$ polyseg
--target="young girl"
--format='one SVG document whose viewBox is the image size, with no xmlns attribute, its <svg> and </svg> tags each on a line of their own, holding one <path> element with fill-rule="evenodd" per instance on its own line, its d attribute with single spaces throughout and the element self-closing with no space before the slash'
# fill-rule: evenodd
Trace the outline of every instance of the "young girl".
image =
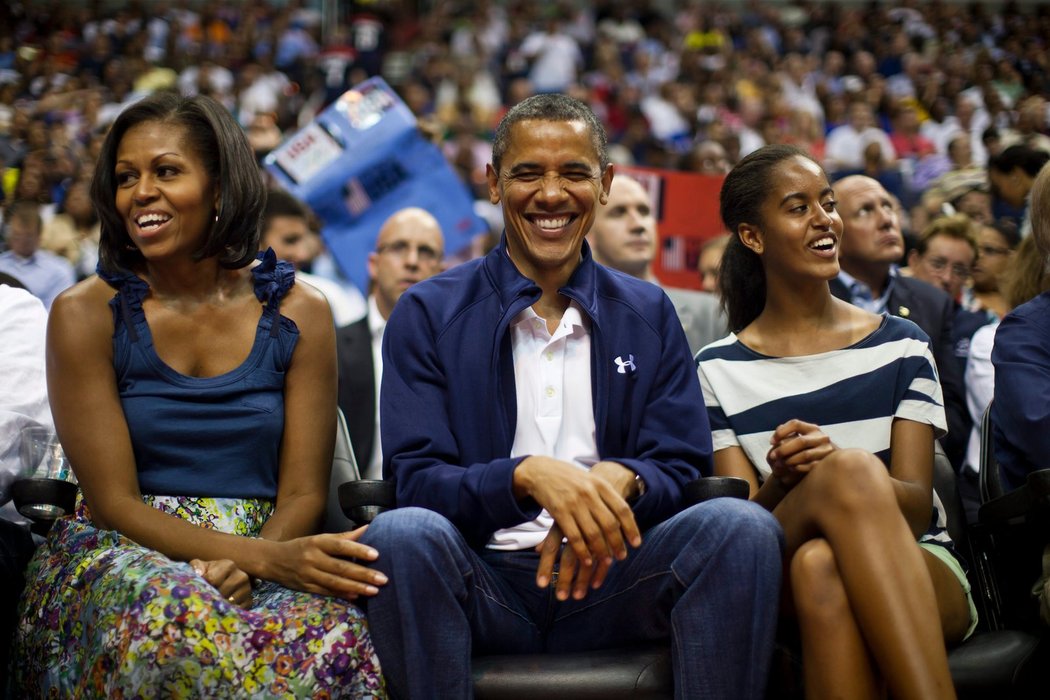
<svg viewBox="0 0 1050 700">
<path fill-rule="evenodd" d="M 720 277 L 732 334 L 701 351 L 699 369 L 713 432 L 715 473 L 748 479 L 752 499 L 769 509 L 783 526 L 786 539 L 786 599 L 793 603 L 801 634 L 807 697 L 879 697 L 884 683 L 895 698 L 942 698 L 954 696 L 944 643 L 963 639 L 976 621 L 964 573 L 953 552 L 931 484 L 935 434 L 944 433 L 945 420 L 937 374 L 925 334 L 909 320 L 872 314 L 832 297 L 827 282 L 838 274 L 838 247 L 843 227 L 826 174 L 807 154 L 790 146 L 769 146 L 747 156 L 728 174 L 721 193 L 722 218 L 732 237 L 723 258 Z M 895 216 L 889 203 L 869 213 L 874 217 Z"/>
</svg>

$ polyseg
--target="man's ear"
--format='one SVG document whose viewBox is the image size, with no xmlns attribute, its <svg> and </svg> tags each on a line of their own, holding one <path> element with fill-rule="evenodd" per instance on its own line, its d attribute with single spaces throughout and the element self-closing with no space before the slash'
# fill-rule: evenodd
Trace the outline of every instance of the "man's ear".
<svg viewBox="0 0 1050 700">
<path fill-rule="evenodd" d="M 921 261 L 920 255 L 917 250 L 913 249 L 908 252 L 907 258 L 907 266 L 913 270 L 914 270 Z"/>
<path fill-rule="evenodd" d="M 613 164 L 608 164 L 601 176 L 601 191 L 599 197 L 599 201 L 601 205 L 605 205 L 607 203 L 612 181 L 614 176 L 614 168 Z"/>
<path fill-rule="evenodd" d="M 376 252 L 369 252 L 367 260 L 367 268 L 370 280 L 375 280 L 377 273 L 376 269 L 377 265 L 378 255 Z"/>
<path fill-rule="evenodd" d="M 762 255 L 764 248 L 764 242 L 762 232 L 758 227 L 751 224 L 743 223 L 738 226 L 737 234 L 742 243 L 748 248 L 758 255 Z"/>
<path fill-rule="evenodd" d="M 490 203 L 494 205 L 499 204 L 500 200 L 500 194 L 498 184 L 498 174 L 491 163 L 486 165 L 486 177 L 488 185 Z"/>
</svg>

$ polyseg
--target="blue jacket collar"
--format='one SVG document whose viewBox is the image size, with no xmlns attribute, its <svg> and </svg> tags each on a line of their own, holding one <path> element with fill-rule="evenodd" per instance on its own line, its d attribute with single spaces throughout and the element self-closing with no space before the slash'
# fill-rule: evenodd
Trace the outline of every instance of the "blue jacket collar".
<svg viewBox="0 0 1050 700">
<path fill-rule="evenodd" d="M 484 264 L 485 270 L 500 300 L 501 311 L 517 313 L 525 307 L 534 303 L 540 298 L 540 288 L 533 281 L 521 274 L 510 258 L 507 248 L 507 241 L 505 231 L 498 246 L 487 255 Z M 597 265 L 593 260 L 587 240 L 582 243 L 581 259 L 566 285 L 558 291 L 578 303 L 593 321 L 597 321 Z"/>
</svg>

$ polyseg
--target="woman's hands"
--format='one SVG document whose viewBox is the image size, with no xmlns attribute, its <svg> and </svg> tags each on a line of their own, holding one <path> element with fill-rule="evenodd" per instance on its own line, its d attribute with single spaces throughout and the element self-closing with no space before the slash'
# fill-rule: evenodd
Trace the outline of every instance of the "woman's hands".
<svg viewBox="0 0 1050 700">
<path fill-rule="evenodd" d="M 787 490 L 792 488 L 812 469 L 813 465 L 820 461 L 837 449 L 828 436 L 822 432 L 819 426 L 796 419 L 780 424 L 769 440 L 772 446 L 766 457 L 774 478 Z"/>
<path fill-rule="evenodd" d="M 267 578 L 287 587 L 301 591 L 353 600 L 361 596 L 371 596 L 378 593 L 378 587 L 388 582 L 386 576 L 380 572 L 362 565 L 355 560 L 370 562 L 378 559 L 378 551 L 358 542 L 366 527 L 362 527 L 352 531 L 343 533 L 313 535 L 280 542 L 271 542 L 273 554 L 267 564 Z"/>
<path fill-rule="evenodd" d="M 366 529 L 362 527 L 351 532 L 307 536 L 287 541 L 256 540 L 266 546 L 265 578 L 295 590 L 353 600 L 362 595 L 369 596 L 378 594 L 378 587 L 386 583 L 386 575 L 360 564 L 354 560 L 373 561 L 379 557 L 377 551 L 357 541 Z M 208 560 L 194 559 L 188 563 L 229 602 L 248 609 L 252 603 L 251 577 L 230 559 Z"/>
<path fill-rule="evenodd" d="M 231 603 L 247 609 L 252 605 L 252 593 L 250 577 L 231 560 L 227 559 L 205 561 L 200 559 L 194 559 L 189 562 L 193 569 L 200 575 Z"/>
</svg>

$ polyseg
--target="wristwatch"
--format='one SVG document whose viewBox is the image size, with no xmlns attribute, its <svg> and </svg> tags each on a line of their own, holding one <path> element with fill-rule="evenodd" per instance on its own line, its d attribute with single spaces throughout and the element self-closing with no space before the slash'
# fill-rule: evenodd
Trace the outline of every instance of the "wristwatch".
<svg viewBox="0 0 1050 700">
<path fill-rule="evenodd" d="M 630 500 L 632 503 L 644 495 L 646 491 L 646 486 L 645 482 L 639 474 L 635 473 L 635 477 L 634 479 L 636 488 L 633 496 Z"/>
</svg>

